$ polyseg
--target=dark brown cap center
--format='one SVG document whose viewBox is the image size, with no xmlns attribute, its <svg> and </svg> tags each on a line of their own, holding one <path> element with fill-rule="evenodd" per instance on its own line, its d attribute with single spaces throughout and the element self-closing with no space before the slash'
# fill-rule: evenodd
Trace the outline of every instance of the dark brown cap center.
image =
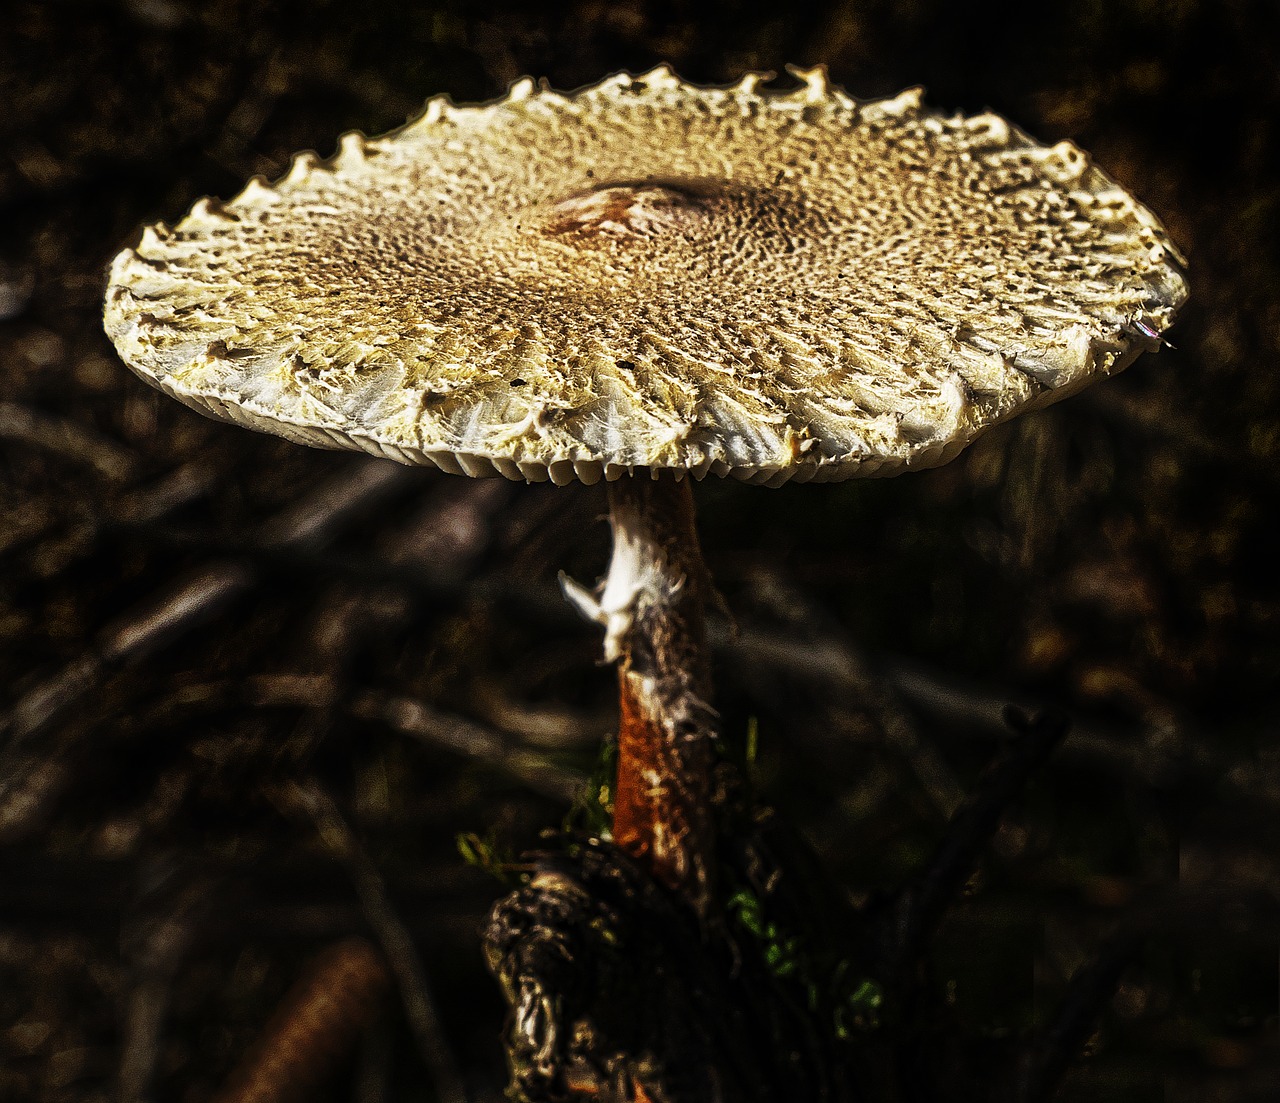
<svg viewBox="0 0 1280 1103">
<path fill-rule="evenodd" d="M 544 228 L 548 234 L 619 240 L 652 238 L 658 236 L 686 232 L 699 224 L 707 214 L 712 189 L 702 182 L 691 183 L 662 180 L 609 182 L 569 196 L 552 205 Z"/>
</svg>

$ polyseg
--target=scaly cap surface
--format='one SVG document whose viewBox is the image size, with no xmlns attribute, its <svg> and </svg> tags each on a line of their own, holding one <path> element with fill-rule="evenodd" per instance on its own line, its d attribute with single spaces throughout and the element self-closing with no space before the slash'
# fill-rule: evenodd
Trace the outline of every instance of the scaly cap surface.
<svg viewBox="0 0 1280 1103">
<path fill-rule="evenodd" d="M 945 462 L 991 423 L 1057 399 L 1154 347 L 1188 293 L 1181 260 L 1156 219 L 1068 142 L 1044 148 L 994 114 L 947 117 L 922 108 L 918 89 L 887 100 L 860 103 L 809 70 L 793 92 L 765 91 L 757 74 L 728 89 L 691 86 L 663 67 L 636 78 L 623 73 L 568 96 L 519 81 L 502 101 L 463 108 L 435 98 L 416 121 L 377 140 L 349 133 L 328 163 L 304 153 L 274 186 L 256 178 L 232 201 L 201 200 L 174 229 L 158 224 L 113 262 L 105 325 L 122 358 L 142 377 L 200 411 L 312 445 L 358 449 L 466 474 L 592 482 L 637 468 L 689 470 L 767 483 L 883 474 Z"/>
</svg>

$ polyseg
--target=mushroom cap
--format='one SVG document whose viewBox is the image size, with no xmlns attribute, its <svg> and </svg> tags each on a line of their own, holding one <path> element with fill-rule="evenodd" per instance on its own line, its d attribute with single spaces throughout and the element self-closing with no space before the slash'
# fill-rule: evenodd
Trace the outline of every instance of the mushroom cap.
<svg viewBox="0 0 1280 1103">
<path fill-rule="evenodd" d="M 946 462 L 987 426 L 1064 396 L 1155 347 L 1187 294 L 1182 260 L 1157 220 L 1068 141 L 1046 148 L 994 114 L 946 115 L 923 109 L 918 88 L 886 100 L 857 102 L 812 69 L 794 91 L 763 90 L 757 73 L 726 89 L 687 85 L 663 66 L 638 78 L 623 73 L 567 96 L 520 81 L 503 100 L 463 108 L 437 97 L 415 121 L 377 140 L 348 133 L 329 162 L 305 152 L 274 186 L 256 178 L 232 201 L 200 200 L 175 228 L 157 224 L 114 260 L 106 302 L 106 329 L 126 363 L 143 378 L 202 412 L 313 445 L 355 449 L 468 474 L 590 483 L 638 468 L 733 476 L 766 484 L 884 474 Z"/>
</svg>

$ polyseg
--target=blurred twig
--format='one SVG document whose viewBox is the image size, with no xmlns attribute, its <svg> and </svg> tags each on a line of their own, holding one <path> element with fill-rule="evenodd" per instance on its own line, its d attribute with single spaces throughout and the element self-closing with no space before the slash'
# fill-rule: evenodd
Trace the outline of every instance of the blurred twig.
<svg viewBox="0 0 1280 1103">
<path fill-rule="evenodd" d="M 541 754 L 525 749 L 509 737 L 473 721 L 446 713 L 422 702 L 378 692 L 368 692 L 352 700 L 352 714 L 364 720 L 375 719 L 408 736 L 480 761 L 520 779 L 534 791 L 567 804 L 577 798 L 585 781 L 583 776 L 570 768 L 557 765 Z"/>
<path fill-rule="evenodd" d="M 1148 932 L 1134 925 L 1113 933 L 1099 948 L 1092 959 L 1079 969 L 1072 978 L 1052 1022 L 1032 1040 L 1015 1074 L 1010 1103 L 1041 1103 L 1052 1098 L 1070 1063 L 1078 1056 L 1104 1007 L 1114 994 L 1123 973 L 1139 954 Z"/>
<path fill-rule="evenodd" d="M 252 562 L 227 560 L 210 563 L 179 576 L 104 629 L 84 653 L 53 675 L 29 689 L 0 720 L 0 821 L 7 835 L 19 834 L 38 820 L 46 803 L 66 776 L 49 766 L 70 749 L 30 746 L 75 709 L 113 673 L 136 664 L 195 629 L 226 604 L 248 592 L 261 577 Z M 265 546 L 311 546 L 332 539 L 348 522 L 413 481 L 414 472 L 387 462 L 360 460 L 296 505 L 286 509 L 257 528 L 257 539 Z"/>
<path fill-rule="evenodd" d="M 332 945 L 312 961 L 281 1002 L 251 1051 L 243 1057 L 214 1103 L 307 1103 L 326 1088 L 328 1081 L 375 1019 L 391 982 L 382 955 L 363 939 L 352 937 Z"/>
<path fill-rule="evenodd" d="M 1005 718 L 1018 737 L 1000 750 L 984 770 L 968 796 L 953 815 L 941 843 L 919 874 L 897 895 L 884 923 L 884 936 L 890 948 L 890 958 L 897 966 L 914 968 L 923 953 L 923 945 L 933 935 L 944 912 L 958 896 L 1011 804 L 1024 793 L 1029 779 L 1046 762 L 1069 729 L 1064 717 L 1048 715 L 1030 719 L 1010 709 Z"/>
<path fill-rule="evenodd" d="M 145 531 L 169 515 L 209 495 L 218 483 L 218 470 L 204 460 L 186 462 L 158 477 L 141 479 L 115 501 L 91 502 L 86 498 L 70 499 L 70 512 L 61 509 L 19 532 L 15 538 L 0 539 L 0 553 L 8 557 L 25 550 L 29 560 L 35 558 L 44 541 L 55 538 L 71 524 L 85 534 L 77 545 L 76 558 L 84 558 L 97 547 L 97 537 L 118 527 L 131 531 Z"/>
<path fill-rule="evenodd" d="M 152 1081 L 160 1061 L 165 1022 L 177 974 L 187 954 L 198 915 L 206 909 L 210 897 L 207 875 L 189 877 L 163 859 L 144 864 L 142 897 L 130 916 L 131 928 L 127 930 L 124 949 L 133 982 L 124 1007 L 118 1086 L 120 1103 L 140 1103 L 151 1098 Z"/>
<path fill-rule="evenodd" d="M 411 934 L 391 902 L 382 877 L 326 791 L 314 780 L 285 785 L 281 791 L 286 807 L 308 816 L 325 847 L 348 871 L 368 921 L 377 936 L 397 983 L 408 1021 L 422 1057 L 431 1074 L 438 1097 L 448 1103 L 465 1103 L 466 1095 L 456 1059 L 444 1035 L 439 1012 Z"/>
<path fill-rule="evenodd" d="M 102 477 L 113 482 L 124 482 L 133 474 L 138 458 L 127 448 L 108 437 L 70 419 L 10 402 L 0 403 L 0 441 L 35 447 L 81 466 L 89 467 Z"/>
<path fill-rule="evenodd" d="M 169 644 L 198 625 L 228 601 L 246 592 L 259 578 L 251 563 L 218 562 L 202 566 L 159 589 L 137 607 L 106 627 L 84 654 L 53 676 L 31 688 L 0 720 L 0 734 L 8 735 L 5 753 L 11 755 L 67 713 L 110 672 L 144 659 L 160 646 Z M 299 504 L 283 511 L 258 528 L 258 539 L 265 547 L 319 544 L 331 538 L 355 516 L 402 487 L 410 472 L 387 462 L 359 461 Z M 0 783 L 0 801 L 5 790 Z"/>
<path fill-rule="evenodd" d="M 810 635 L 768 633 L 757 630 L 744 630 L 716 641 L 734 654 L 735 660 L 750 668 L 781 670 L 834 686 L 872 716 L 891 746 L 905 761 L 943 818 L 950 817 L 963 799 L 963 788 L 934 745 L 919 734 L 917 728 L 895 696 L 895 688 L 875 676 L 851 642 L 830 632 Z"/>
</svg>

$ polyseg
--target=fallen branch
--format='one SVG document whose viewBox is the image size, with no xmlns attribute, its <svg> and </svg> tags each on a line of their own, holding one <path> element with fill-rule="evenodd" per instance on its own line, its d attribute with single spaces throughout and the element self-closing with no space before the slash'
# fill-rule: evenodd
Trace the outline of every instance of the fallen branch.
<svg viewBox="0 0 1280 1103">
<path fill-rule="evenodd" d="M 248 592 L 261 577 L 252 562 L 228 561 L 204 565 L 163 587 L 100 632 L 96 641 L 80 656 L 57 673 L 28 690 L 0 721 L 0 734 L 8 737 L 0 759 L 0 808 L 4 804 L 19 772 L 14 769 L 16 756 L 26 744 L 66 716 L 115 671 L 136 664 L 195 629 L 232 600 Z M 283 511 L 258 528 L 258 539 L 266 547 L 314 546 L 331 540 L 344 526 L 376 503 L 401 490 L 412 479 L 409 470 L 387 462 L 361 460 L 298 504 Z"/>
<path fill-rule="evenodd" d="M 248 560 L 224 560 L 202 566 L 179 577 L 104 628 L 86 651 L 55 674 L 30 688 L 0 720 L 0 840 L 15 839 L 36 829 L 48 818 L 53 802 L 75 775 L 68 764 L 86 730 L 41 746 L 39 740 L 81 707 L 113 674 L 141 663 L 150 655 L 195 630 L 231 602 L 250 592 L 262 577 L 257 567 Z M 350 521 L 412 482 L 412 471 L 387 462 L 360 460 L 299 503 L 284 510 L 258 528 L 258 538 L 265 547 L 315 547 L 335 537 Z M 177 498 L 191 480 L 179 480 Z"/>
<path fill-rule="evenodd" d="M 89 468 L 108 481 L 118 483 L 127 481 L 137 466 L 137 456 L 123 445 L 99 432 L 68 418 L 9 402 L 0 404 L 0 440 L 39 449 L 80 466 Z"/>
<path fill-rule="evenodd" d="M 244 1056 L 221 1091 L 214 1098 L 214 1103 L 306 1103 L 325 1091 L 328 1082 L 377 1016 L 391 983 L 383 956 L 364 939 L 352 937 L 331 945 L 312 961 L 282 1000 L 251 1050 Z"/>
<path fill-rule="evenodd" d="M 444 1035 L 440 1015 L 413 938 L 391 902 L 384 881 L 327 792 L 315 781 L 288 784 L 280 790 L 286 809 L 308 816 L 325 848 L 347 869 L 367 920 L 378 939 L 397 984 L 409 1025 L 439 1098 L 447 1103 L 465 1103 L 466 1095 L 457 1061 Z"/>
</svg>

